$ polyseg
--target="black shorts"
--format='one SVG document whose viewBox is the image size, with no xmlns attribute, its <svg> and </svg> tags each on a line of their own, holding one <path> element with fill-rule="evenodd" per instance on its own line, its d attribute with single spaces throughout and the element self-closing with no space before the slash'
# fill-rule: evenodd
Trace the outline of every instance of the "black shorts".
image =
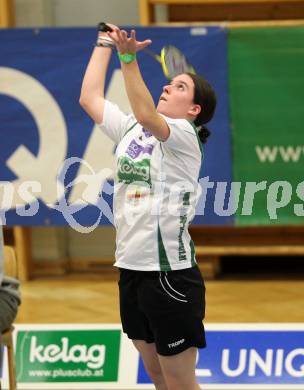
<svg viewBox="0 0 304 390">
<path fill-rule="evenodd" d="M 191 347 L 204 348 L 206 344 L 204 327 L 202 322 L 205 315 L 205 285 L 199 269 L 196 265 L 195 267 L 186 269 L 166 272 L 148 271 L 136 271 L 125 269 L 120 269 L 119 291 L 120 295 L 120 311 L 123 330 L 130 339 L 143 340 L 149 343 L 155 342 L 158 354 L 167 356 L 177 354 Z"/>
</svg>

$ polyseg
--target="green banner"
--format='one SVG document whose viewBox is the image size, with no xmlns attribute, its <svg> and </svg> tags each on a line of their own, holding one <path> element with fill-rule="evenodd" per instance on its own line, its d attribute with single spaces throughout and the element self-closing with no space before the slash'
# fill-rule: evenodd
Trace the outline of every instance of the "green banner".
<svg viewBox="0 0 304 390">
<path fill-rule="evenodd" d="M 41 330 L 37 331 L 19 331 L 17 335 L 16 352 L 17 382 L 110 382 L 117 381 L 118 377 L 118 371 L 121 331 L 117 330 Z"/>
<path fill-rule="evenodd" d="M 304 33 L 304 27 L 288 27 L 284 28 L 272 27 L 274 28 L 232 29 L 229 33 L 229 85 L 231 121 L 233 142 L 233 182 L 240 182 L 235 191 L 235 200 L 238 204 L 236 216 L 236 225 L 283 224 L 303 224 L 304 178 Z M 240 195 L 238 198 L 238 188 L 240 188 Z"/>
</svg>

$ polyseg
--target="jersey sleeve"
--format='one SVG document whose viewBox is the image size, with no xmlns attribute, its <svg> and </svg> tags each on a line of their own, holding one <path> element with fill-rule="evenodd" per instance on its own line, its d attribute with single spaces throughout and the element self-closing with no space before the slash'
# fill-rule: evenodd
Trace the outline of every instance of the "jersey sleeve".
<svg viewBox="0 0 304 390">
<path fill-rule="evenodd" d="M 170 130 L 170 134 L 167 140 L 162 142 L 163 146 L 168 148 L 175 152 L 183 154 L 192 155 L 196 154 L 202 157 L 202 147 L 201 142 L 196 131 L 189 121 L 185 119 L 175 119 L 167 117 L 162 115 L 166 121 Z"/>
<path fill-rule="evenodd" d="M 131 114 L 128 115 L 122 112 L 117 105 L 107 100 L 105 100 L 104 106 L 103 119 L 102 123 L 98 124 L 102 131 L 117 144 L 118 144 L 124 135 L 127 131 L 136 121 L 133 115 Z"/>
</svg>

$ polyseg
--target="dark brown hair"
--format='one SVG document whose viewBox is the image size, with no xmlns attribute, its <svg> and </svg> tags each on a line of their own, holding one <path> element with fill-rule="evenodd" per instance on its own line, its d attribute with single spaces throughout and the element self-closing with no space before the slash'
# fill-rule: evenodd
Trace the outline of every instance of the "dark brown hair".
<svg viewBox="0 0 304 390">
<path fill-rule="evenodd" d="M 211 134 L 208 128 L 204 124 L 208 123 L 212 118 L 214 114 L 216 106 L 217 101 L 216 96 L 214 90 L 207 80 L 200 76 L 196 74 L 190 73 L 185 73 L 193 80 L 194 84 L 194 103 L 201 106 L 201 112 L 197 116 L 194 122 L 195 126 L 199 128 L 198 133 L 200 139 L 202 143 L 206 143 L 208 138 Z"/>
</svg>

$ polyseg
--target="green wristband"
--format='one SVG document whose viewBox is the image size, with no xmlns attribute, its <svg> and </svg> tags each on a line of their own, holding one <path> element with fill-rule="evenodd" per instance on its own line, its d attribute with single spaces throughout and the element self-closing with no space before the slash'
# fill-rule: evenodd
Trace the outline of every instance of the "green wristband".
<svg viewBox="0 0 304 390">
<path fill-rule="evenodd" d="M 135 60 L 136 60 L 136 53 L 123 53 L 123 54 L 118 52 L 118 56 L 121 62 L 126 63 L 124 64 L 128 64 Z"/>
</svg>

